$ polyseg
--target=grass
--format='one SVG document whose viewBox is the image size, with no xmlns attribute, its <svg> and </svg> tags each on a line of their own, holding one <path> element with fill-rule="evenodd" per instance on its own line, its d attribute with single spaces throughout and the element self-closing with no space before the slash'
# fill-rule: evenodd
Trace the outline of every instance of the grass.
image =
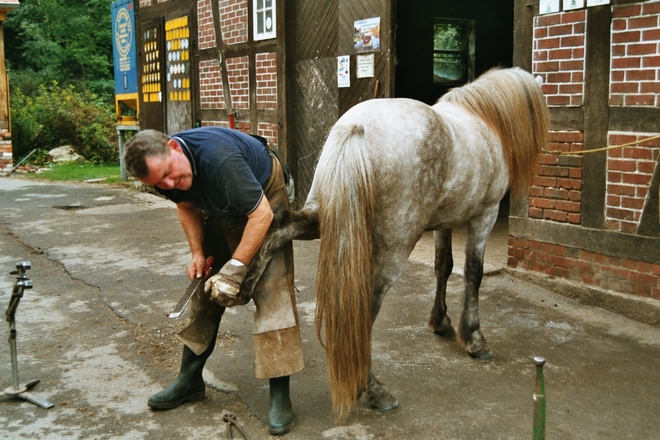
<svg viewBox="0 0 660 440">
<path fill-rule="evenodd" d="M 49 169 L 41 171 L 40 173 L 29 173 L 27 176 L 31 178 L 55 181 L 84 181 L 94 179 L 102 179 L 106 183 L 122 183 L 119 165 L 99 165 L 91 164 L 68 163 L 64 164 L 54 164 L 48 167 Z"/>
</svg>

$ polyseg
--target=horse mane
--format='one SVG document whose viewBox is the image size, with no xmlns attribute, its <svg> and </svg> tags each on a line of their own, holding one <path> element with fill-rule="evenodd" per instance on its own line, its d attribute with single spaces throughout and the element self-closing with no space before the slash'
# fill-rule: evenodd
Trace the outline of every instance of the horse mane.
<svg viewBox="0 0 660 440">
<path fill-rule="evenodd" d="M 459 106 L 484 120 L 501 139 L 505 160 L 508 165 L 510 176 L 510 186 L 515 194 L 519 194 L 528 188 L 532 180 L 532 176 L 539 152 L 546 147 L 549 127 L 549 113 L 541 89 L 531 74 L 519 68 L 502 69 L 496 68 L 488 71 L 471 83 L 451 90 L 438 100 Z"/>
</svg>

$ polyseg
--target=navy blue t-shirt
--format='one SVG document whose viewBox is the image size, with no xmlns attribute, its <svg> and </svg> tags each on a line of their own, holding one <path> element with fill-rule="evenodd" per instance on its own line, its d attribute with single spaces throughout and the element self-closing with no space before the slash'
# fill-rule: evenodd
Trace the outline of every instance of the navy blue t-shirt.
<svg viewBox="0 0 660 440">
<path fill-rule="evenodd" d="M 191 202 L 197 207 L 215 216 L 237 216 L 250 214 L 260 202 L 263 195 L 263 189 L 268 181 L 271 173 L 271 158 L 264 145 L 257 139 L 237 130 L 215 127 L 200 127 L 175 134 L 170 137 L 179 143 L 184 153 L 191 163 L 193 174 L 192 186 L 187 190 L 163 190 L 156 188 L 160 193 L 176 203 L 185 201 Z"/>
</svg>

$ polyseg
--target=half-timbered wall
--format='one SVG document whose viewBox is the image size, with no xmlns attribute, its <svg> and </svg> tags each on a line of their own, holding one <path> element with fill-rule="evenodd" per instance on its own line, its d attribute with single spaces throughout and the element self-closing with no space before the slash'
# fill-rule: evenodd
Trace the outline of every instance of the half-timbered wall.
<svg viewBox="0 0 660 440">
<path fill-rule="evenodd" d="M 542 153 L 528 199 L 516 201 L 510 220 L 509 265 L 628 294 L 660 299 L 660 221 L 658 206 L 660 139 L 650 139 L 660 134 L 660 1 L 613 0 L 610 4 L 544 15 L 538 15 L 538 1 L 535 12 L 518 8 L 518 19 L 530 24 L 531 28 L 519 31 L 520 41 L 515 62 L 544 79 L 543 90 L 551 110 L 552 125 L 548 150 L 564 154 Z M 625 144 L 630 146 L 591 153 L 583 151 Z M 524 54 L 524 44 L 529 44 L 530 57 Z"/>
<path fill-rule="evenodd" d="M 286 159 L 287 153 L 285 138 L 284 103 L 286 97 L 283 84 L 279 79 L 284 76 L 283 54 L 284 50 L 283 0 L 277 2 L 278 34 L 276 38 L 255 42 L 252 36 L 252 0 L 139 0 L 138 22 L 157 21 L 170 18 L 189 8 L 193 11 L 196 33 L 191 36 L 192 52 L 191 107 L 187 110 L 190 114 L 190 122 L 187 127 L 176 127 L 182 129 L 197 126 L 230 126 L 248 133 L 264 136 L 274 146 L 279 148 Z M 143 115 L 142 120 L 147 120 L 148 128 L 158 128 L 164 131 L 170 131 L 171 119 L 183 112 L 165 110 L 165 121 L 150 122 L 150 115 Z"/>
</svg>

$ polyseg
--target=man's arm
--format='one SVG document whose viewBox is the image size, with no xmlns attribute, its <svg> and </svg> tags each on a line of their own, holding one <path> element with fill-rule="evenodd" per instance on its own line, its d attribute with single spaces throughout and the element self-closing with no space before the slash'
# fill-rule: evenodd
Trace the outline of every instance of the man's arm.
<svg viewBox="0 0 660 440">
<path fill-rule="evenodd" d="M 205 256 L 203 250 L 203 211 L 190 202 L 181 202 L 176 205 L 179 219 L 189 243 L 192 255 L 192 261 L 188 269 L 189 278 L 201 278 L 203 274 L 203 270 L 205 263 Z"/>
<path fill-rule="evenodd" d="M 264 195 L 257 207 L 252 213 L 248 214 L 248 220 L 246 225 L 240 242 L 232 257 L 246 265 L 248 265 L 261 246 L 267 233 L 273 218 L 273 213 L 269 203 L 265 195 Z"/>
</svg>

